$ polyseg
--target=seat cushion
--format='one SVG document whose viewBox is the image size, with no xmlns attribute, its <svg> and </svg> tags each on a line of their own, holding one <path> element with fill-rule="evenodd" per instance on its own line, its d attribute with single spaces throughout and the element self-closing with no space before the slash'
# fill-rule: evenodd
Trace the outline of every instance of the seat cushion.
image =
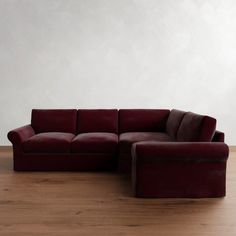
<svg viewBox="0 0 236 236">
<path fill-rule="evenodd" d="M 33 109 L 32 111 L 31 124 L 36 133 L 53 132 L 60 132 L 71 133 L 76 134 L 76 128 L 77 110 L 75 109 Z"/>
<path fill-rule="evenodd" d="M 93 132 L 91 133 L 83 133 L 76 136 L 73 140 L 71 144 L 71 151 L 74 153 L 112 153 L 116 152 L 118 144 L 118 135 L 113 133 L 99 132 Z"/>
<path fill-rule="evenodd" d="M 37 134 L 33 136 L 23 143 L 23 148 L 24 152 L 31 153 L 69 153 L 70 151 L 70 145 L 72 140 L 75 136 L 76 135 L 70 133 L 54 132 L 50 132 L 46 133 L 43 133 Z"/>
<path fill-rule="evenodd" d="M 166 124 L 170 111 L 165 109 L 122 109 L 120 110 L 119 111 L 119 133 L 132 132 L 164 132 L 166 128 Z"/>
<path fill-rule="evenodd" d="M 130 153 L 132 144 L 136 142 L 143 141 L 152 141 L 167 142 L 172 141 L 171 137 L 166 134 L 167 133 L 157 132 L 130 132 L 126 133 L 123 133 L 119 135 L 119 149 L 120 153 Z"/>
<path fill-rule="evenodd" d="M 117 133 L 118 131 L 118 110 L 114 109 L 81 109 L 79 110 L 78 111 L 78 116 L 77 120 L 78 126 L 77 124 L 78 129 L 78 133 L 100 132 Z"/>
<path fill-rule="evenodd" d="M 191 112 L 187 112 L 184 116 L 181 123 L 177 133 L 177 141 L 184 142 L 210 142 L 212 139 L 215 132 L 216 124 L 216 119 L 212 118 L 212 117 L 196 114 Z"/>
</svg>

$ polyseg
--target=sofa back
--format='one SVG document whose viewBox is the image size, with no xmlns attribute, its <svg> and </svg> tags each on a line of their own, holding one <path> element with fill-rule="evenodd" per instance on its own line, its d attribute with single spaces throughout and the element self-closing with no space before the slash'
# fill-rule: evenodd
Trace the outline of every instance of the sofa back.
<svg viewBox="0 0 236 236">
<path fill-rule="evenodd" d="M 170 111 L 166 109 L 123 109 L 119 110 L 119 133 L 130 132 L 161 132 L 165 131 L 167 118 L 168 118 Z"/>
<path fill-rule="evenodd" d="M 75 109 L 34 109 L 32 110 L 31 119 L 31 124 L 33 128 L 36 133 L 51 132 L 61 132 L 76 133 L 76 124 L 77 110 Z"/>
<path fill-rule="evenodd" d="M 50 132 L 65 132 L 72 133 L 103 132 L 117 133 L 132 132 L 167 132 L 170 137 L 174 140 L 185 142 L 205 142 L 212 141 L 215 132 L 216 124 L 216 120 L 212 117 L 196 114 L 191 112 L 187 112 L 175 110 L 170 111 L 165 109 L 122 109 L 118 111 L 117 109 L 81 109 L 77 111 L 76 109 L 32 109 L 31 124 L 35 132 L 35 133 Z"/>
<path fill-rule="evenodd" d="M 177 132 L 184 116 L 187 113 L 184 111 L 173 109 L 172 109 L 169 115 L 166 125 L 166 131 L 169 136 L 174 140 L 176 140 Z"/>
<path fill-rule="evenodd" d="M 212 117 L 196 114 L 191 112 L 187 112 L 184 116 L 178 130 L 177 135 L 177 141 L 188 142 L 207 142 L 212 141 L 212 139 L 215 133 L 216 123 L 216 119 L 212 118 Z"/>
<path fill-rule="evenodd" d="M 117 133 L 118 131 L 118 110 L 116 109 L 80 109 L 78 110 L 77 123 L 77 133 L 99 132 L 104 132 Z"/>
</svg>

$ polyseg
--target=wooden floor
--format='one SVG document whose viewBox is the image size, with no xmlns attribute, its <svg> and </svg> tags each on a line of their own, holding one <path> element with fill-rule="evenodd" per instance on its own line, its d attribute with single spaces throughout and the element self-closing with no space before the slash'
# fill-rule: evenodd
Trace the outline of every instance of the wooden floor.
<svg viewBox="0 0 236 236">
<path fill-rule="evenodd" d="M 83 235 L 96 236 L 103 235 L 107 236 L 114 235 L 141 235 L 150 236 L 154 235 L 177 236 L 221 236 L 236 235 L 236 152 L 232 152 L 228 161 L 227 190 L 227 197 L 218 199 L 141 199 L 133 198 L 130 185 L 129 179 L 115 173 L 86 173 L 76 172 L 72 173 L 64 172 L 13 172 L 12 167 L 12 153 L 8 151 L 0 151 L 0 236 L 25 236 L 32 235 L 36 236 L 53 235 L 58 236 Z"/>
</svg>

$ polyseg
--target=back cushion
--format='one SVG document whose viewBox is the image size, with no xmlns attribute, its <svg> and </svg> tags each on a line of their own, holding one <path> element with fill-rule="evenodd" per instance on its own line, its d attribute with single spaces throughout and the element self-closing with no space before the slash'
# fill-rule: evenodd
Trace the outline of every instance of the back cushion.
<svg viewBox="0 0 236 236">
<path fill-rule="evenodd" d="M 78 110 L 78 133 L 97 132 L 104 132 L 117 133 L 118 131 L 118 110 L 114 109 L 96 109 L 92 110 L 86 109 L 82 109 Z"/>
<path fill-rule="evenodd" d="M 177 132 L 183 118 L 186 112 L 184 111 L 182 111 L 174 109 L 170 112 L 167 122 L 166 127 L 167 134 L 174 140 L 176 139 Z"/>
<path fill-rule="evenodd" d="M 193 141 L 206 142 L 211 141 L 213 136 L 215 132 L 216 125 L 216 121 L 214 118 L 207 116 L 199 115 L 191 112 L 187 112 L 184 116 L 177 133 L 177 141 L 189 142 Z"/>
<path fill-rule="evenodd" d="M 170 112 L 169 110 L 151 109 L 122 109 L 120 110 L 119 111 L 119 133 L 130 132 L 156 132 L 154 131 L 160 132 L 165 131 L 166 123 L 168 116 Z"/>
<path fill-rule="evenodd" d="M 33 109 L 32 111 L 31 124 L 36 133 L 49 132 L 61 132 L 76 133 L 76 126 L 77 110 L 75 109 L 56 109 L 52 110 L 42 109 Z"/>
</svg>

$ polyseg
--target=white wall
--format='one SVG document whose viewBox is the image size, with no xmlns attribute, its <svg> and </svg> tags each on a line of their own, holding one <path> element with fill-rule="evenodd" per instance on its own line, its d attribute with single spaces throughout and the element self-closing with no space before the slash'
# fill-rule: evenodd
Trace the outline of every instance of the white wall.
<svg viewBox="0 0 236 236">
<path fill-rule="evenodd" d="M 32 108 L 176 108 L 214 116 L 218 121 L 218 128 L 226 133 L 226 141 L 232 145 L 236 145 L 236 113 L 235 108 L 236 88 L 236 0 L 94 0 L 0 0 L 0 145 L 8 145 L 6 134 L 9 130 L 28 123 L 30 119 L 30 112 Z"/>
</svg>

